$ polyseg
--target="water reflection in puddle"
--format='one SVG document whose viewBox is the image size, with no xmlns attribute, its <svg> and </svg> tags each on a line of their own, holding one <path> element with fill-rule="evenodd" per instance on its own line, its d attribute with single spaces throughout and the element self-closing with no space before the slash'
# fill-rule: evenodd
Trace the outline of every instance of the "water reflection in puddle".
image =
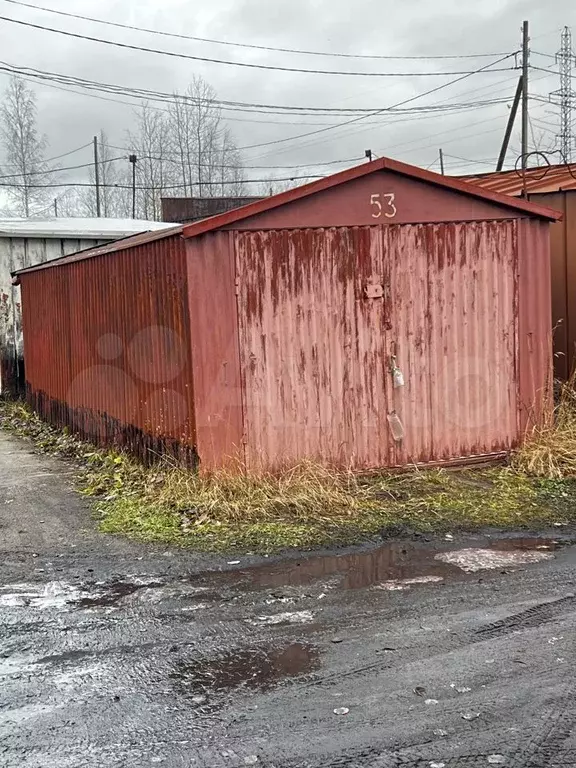
<svg viewBox="0 0 576 768">
<path fill-rule="evenodd" d="M 464 547 L 450 540 L 434 547 L 427 543 L 414 541 L 390 542 L 376 549 L 338 555 L 314 556 L 298 560 L 291 560 L 272 565 L 245 569 L 226 573 L 223 578 L 229 581 L 238 581 L 238 577 L 247 579 L 251 586 L 266 588 L 289 586 L 300 586 L 331 577 L 337 577 L 336 588 L 350 590 L 385 584 L 419 584 L 438 582 L 464 576 L 463 570 L 458 563 L 458 558 L 444 557 L 444 553 Z M 502 567 L 509 561 L 510 565 L 534 562 L 552 557 L 551 553 L 570 542 L 557 539 L 532 537 L 511 538 L 475 539 L 473 547 L 468 541 L 466 551 L 485 552 L 490 549 L 502 554 L 498 557 L 485 557 L 480 570 Z M 533 552 L 531 556 L 515 556 L 515 553 L 524 553 Z"/>
<path fill-rule="evenodd" d="M 307 674 L 319 668 L 320 664 L 320 657 L 317 649 L 310 645 L 298 642 L 279 648 L 241 649 L 218 657 L 191 662 L 181 662 L 170 676 L 180 692 L 190 696 L 199 704 L 204 703 L 203 698 L 215 692 L 221 692 L 242 688 L 264 691 L 272 688 L 284 679 Z"/>
</svg>

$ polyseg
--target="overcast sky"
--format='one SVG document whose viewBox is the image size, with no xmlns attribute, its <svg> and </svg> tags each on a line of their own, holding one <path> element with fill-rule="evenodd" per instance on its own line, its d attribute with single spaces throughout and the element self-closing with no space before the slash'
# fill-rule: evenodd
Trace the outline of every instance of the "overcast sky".
<svg viewBox="0 0 576 768">
<path fill-rule="evenodd" d="M 343 53 L 401 56 L 495 53 L 494 59 L 520 47 L 522 19 L 530 20 L 532 65 L 544 68 L 554 67 L 554 60 L 541 54 L 554 54 L 559 47 L 561 27 L 572 26 L 576 37 L 576 2 L 570 0 L 490 0 L 474 3 L 457 0 L 353 0 L 81 0 L 28 0 L 46 7 L 170 32 L 268 46 Z M 269 104 L 375 108 L 390 106 L 450 81 L 457 76 L 384 78 L 340 76 L 271 71 L 184 60 L 110 47 L 0 21 L 2 47 L 0 57 L 3 62 L 129 86 L 168 91 L 185 88 L 192 74 L 201 74 L 223 99 Z M 438 148 L 443 147 L 449 172 L 489 171 L 495 163 L 518 76 L 514 69 L 502 72 L 478 74 L 413 102 L 413 106 L 504 98 L 508 103 L 451 114 L 401 117 L 381 115 L 316 135 L 243 151 L 245 165 L 304 165 L 303 173 L 334 171 L 341 166 L 317 167 L 308 164 L 363 157 L 365 149 L 438 170 Z M 465 72 L 489 64 L 490 58 L 387 60 L 324 57 L 257 50 L 181 40 L 99 25 L 0 2 L 0 15 L 108 39 L 206 57 L 277 66 L 370 72 Z M 37 84 L 40 129 L 49 136 L 49 157 L 88 143 L 101 128 L 107 132 L 112 144 L 126 145 L 125 133 L 131 126 L 134 108 Z M 293 137 L 348 119 L 340 117 L 290 117 L 231 113 L 229 125 L 239 147 Z M 546 149 L 554 147 L 558 109 L 535 100 L 530 103 L 534 141 Z M 546 96 L 559 85 L 557 74 L 532 70 L 531 93 Z M 247 170 L 247 178 L 288 174 L 279 169 L 270 172 Z M 508 164 L 519 150 L 519 133 L 515 130 Z M 71 157 L 77 162 L 90 161 L 89 148 Z M 496 66 L 514 67 L 513 58 Z M 0 84 L 4 88 L 9 79 L 2 73 Z M 77 172 L 73 179 L 88 178 Z"/>
</svg>

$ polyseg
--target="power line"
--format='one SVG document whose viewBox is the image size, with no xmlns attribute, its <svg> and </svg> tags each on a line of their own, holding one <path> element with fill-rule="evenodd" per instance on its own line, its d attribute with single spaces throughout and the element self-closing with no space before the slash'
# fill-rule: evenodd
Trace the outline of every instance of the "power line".
<svg viewBox="0 0 576 768">
<path fill-rule="evenodd" d="M 493 103 L 493 99 L 475 102 L 464 102 L 444 105 L 431 104 L 404 110 L 387 107 L 310 107 L 301 105 L 263 104 L 251 102 L 201 98 L 184 94 L 166 92 L 102 82 L 98 80 L 89 80 L 70 75 L 22 66 L 0 61 L 0 71 L 7 71 L 20 75 L 24 74 L 43 80 L 48 80 L 64 84 L 76 85 L 83 88 L 98 90 L 107 93 L 127 95 L 132 98 L 156 100 L 165 103 L 191 103 L 194 107 L 200 104 L 226 110 L 251 113 L 265 110 L 264 114 L 276 114 L 287 115 L 291 113 L 316 115 L 341 114 L 345 116 L 360 114 L 370 115 L 376 109 L 382 112 L 391 111 L 400 114 L 405 112 L 442 110 L 446 108 L 456 109 Z"/>
<path fill-rule="evenodd" d="M 10 23 L 88 41 L 126 49 L 184 59 L 245 68 L 289 72 L 296 73 L 362 77 L 418 77 L 464 75 L 472 74 L 472 72 L 421 72 L 407 73 L 338 71 L 287 67 L 240 62 L 217 59 L 134 45 L 81 34 L 14 19 L 0 15 L 0 20 Z M 503 70 L 491 70 L 495 71 L 505 71 Z"/>
<path fill-rule="evenodd" d="M 285 170 L 341 164 L 358 162 L 359 164 L 365 157 L 355 157 L 353 158 L 320 162 L 314 162 L 305 164 L 293 165 L 277 165 L 273 166 L 269 165 L 242 165 L 241 168 L 252 170 L 266 170 L 285 169 Z M 162 157 L 158 156 L 148 155 L 139 156 L 139 160 L 145 159 L 159 161 L 179 162 L 177 155 L 171 155 L 169 154 Z M 133 148 L 109 144 L 101 145 L 106 148 L 124 150 L 131 152 L 135 149 Z M 202 165 L 199 167 L 208 168 L 223 168 L 234 169 L 238 167 L 234 165 L 224 165 Z M 196 163 L 194 167 L 198 167 Z"/>
<path fill-rule="evenodd" d="M 306 147 L 317 146 L 322 143 L 327 139 L 319 139 L 306 142 L 299 145 L 300 149 Z M 469 94 L 475 94 L 485 90 L 490 86 L 482 86 L 468 90 L 463 94 L 455 94 L 458 96 Z M 283 152 L 292 151 L 292 147 L 289 146 L 273 150 L 275 158 Z M 399 120 L 394 120 L 386 122 L 382 127 L 389 127 L 402 122 L 407 122 L 408 119 L 403 119 Z M 516 77 L 510 77 L 499 81 L 493 85 L 499 85 L 506 82 L 510 83 L 512 80 L 516 81 Z M 265 158 L 270 156 L 270 152 L 266 152 L 256 156 L 254 159 L 258 159 Z M 365 127 L 358 130 L 354 131 L 354 135 L 364 132 L 369 129 Z M 532 79 L 532 82 L 547 77 L 544 75 L 538 75 Z M 508 102 L 511 101 L 511 96 L 504 101 Z M 382 153 L 386 154 L 388 150 L 381 150 Z M 416 119 L 421 120 L 422 118 L 410 118 L 410 120 Z M 365 121 L 364 126 L 369 125 Z M 443 103 L 441 101 L 434 103 Z M 460 128 L 455 130 L 462 130 Z"/>
<path fill-rule="evenodd" d="M 67 12 L 23 2 L 19 0 L 4 0 L 10 4 L 59 15 L 64 17 L 73 18 L 109 26 L 173 38 L 213 44 L 268 51 L 314 56 L 377 60 L 424 60 L 494 58 L 504 55 L 503 53 L 460 54 L 446 55 L 402 55 L 398 56 L 392 55 L 354 54 L 349 53 L 316 51 L 268 46 L 220 40 L 180 34 L 131 25 Z"/>
<path fill-rule="evenodd" d="M 222 186 L 231 183 L 228 179 L 223 181 L 202 181 L 177 184 L 150 186 L 136 186 L 139 191 L 157 191 L 172 189 L 180 189 L 192 186 Z M 26 185 L 20 184 L 0 183 L 0 187 L 6 187 L 20 189 L 49 189 L 61 187 L 96 187 L 95 183 L 87 182 L 63 182 L 59 183 L 41 185 L 37 184 Z M 245 184 L 254 183 L 265 183 L 283 181 L 294 181 L 308 179 L 320 179 L 326 177 L 323 175 L 310 175 L 292 176 L 279 178 L 247 179 L 240 179 L 239 181 Z M 99 187 L 132 190 L 132 185 L 118 184 L 109 184 L 101 183 Z"/>
<path fill-rule="evenodd" d="M 95 164 L 93 162 L 83 164 L 74 166 L 70 166 L 62 168 L 51 168 L 41 171 L 35 171 L 20 173 L 9 174 L 0 176 L 0 179 L 30 177 L 35 176 L 39 176 L 48 174 L 80 169 L 91 167 Z M 99 164 L 114 162 L 118 160 L 124 159 L 124 157 L 119 157 L 115 158 L 112 158 L 99 161 Z"/>
<path fill-rule="evenodd" d="M 235 111 L 252 113 L 289 115 L 293 112 L 302 115 L 322 116 L 340 114 L 347 116 L 358 114 L 371 115 L 375 109 L 382 111 L 393 111 L 400 114 L 405 112 L 468 108 L 466 107 L 493 103 L 490 99 L 473 103 L 467 102 L 444 105 L 426 105 L 405 110 L 389 108 L 347 108 L 311 107 L 300 105 L 284 105 L 244 102 L 216 99 L 199 98 L 186 94 L 173 93 L 137 88 L 99 81 L 85 79 L 74 76 L 10 64 L 0 61 L 0 71 L 5 71 L 22 76 L 29 76 L 43 81 L 47 80 L 61 84 L 68 84 L 100 92 L 125 95 L 133 98 L 150 100 L 171 104 L 189 103 L 195 106 L 200 104 L 221 109 L 225 111 Z"/>
<path fill-rule="evenodd" d="M 382 113 L 385 109 L 379 109 L 369 115 L 363 115 L 333 126 L 331 126 L 314 131 L 278 140 L 240 147 L 238 149 L 249 149 L 279 144 L 326 132 L 333 129 L 353 124 L 363 120 L 369 116 L 375 116 Z M 407 104 L 455 84 L 473 75 L 484 71 L 494 64 L 497 64 L 511 56 L 506 56 L 494 62 L 486 65 L 470 73 L 468 73 L 448 82 L 422 93 L 397 103 L 387 108 L 388 110 L 392 110 Z"/>
<path fill-rule="evenodd" d="M 91 143 L 89 143 L 79 147 L 56 156 L 46 159 L 44 162 L 48 163 L 76 153 L 91 146 Z M 9 167 L 14 167 L 14 164 L 10 163 L 2 164 Z"/>
</svg>

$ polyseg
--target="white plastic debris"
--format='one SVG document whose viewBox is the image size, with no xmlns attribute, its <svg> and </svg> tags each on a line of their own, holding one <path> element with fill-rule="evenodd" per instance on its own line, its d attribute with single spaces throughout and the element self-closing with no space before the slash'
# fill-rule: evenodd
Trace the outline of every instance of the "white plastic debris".
<svg viewBox="0 0 576 768">
<path fill-rule="evenodd" d="M 447 533 L 444 538 L 446 538 L 444 539 L 450 541 L 454 540 L 454 538 L 453 534 Z"/>
<path fill-rule="evenodd" d="M 308 623 L 314 620 L 314 614 L 308 610 L 296 612 L 288 612 L 267 616 L 260 616 L 253 620 L 249 619 L 247 621 L 251 624 L 256 626 L 261 625 L 292 624 L 297 624 Z"/>
<path fill-rule="evenodd" d="M 429 763 L 429 767 L 432 768 L 445 768 L 445 763 L 443 762 L 439 762 L 433 761 Z"/>
<path fill-rule="evenodd" d="M 231 561 L 228 561 L 227 564 L 230 565 L 235 565 L 240 564 L 241 561 L 239 560 L 235 560 Z"/>
<path fill-rule="evenodd" d="M 439 703 L 438 700 L 431 698 L 427 699 L 426 699 L 424 703 L 428 705 L 436 705 Z"/>
<path fill-rule="evenodd" d="M 445 737 L 449 734 L 448 733 L 446 730 L 442 729 L 435 729 L 433 732 L 434 735 L 440 737 Z"/>
<path fill-rule="evenodd" d="M 503 755 L 499 754 L 493 754 L 489 756 L 488 756 L 487 760 L 489 764 L 494 765 L 504 764 L 505 762 L 505 758 Z"/>
<path fill-rule="evenodd" d="M 244 758 L 244 764 L 247 765 L 253 765 L 257 763 L 259 759 L 257 755 L 249 755 Z"/>
<path fill-rule="evenodd" d="M 338 707 L 340 708 L 336 708 L 333 710 L 334 714 L 339 715 L 345 715 L 349 713 L 349 708 L 345 707 Z"/>
<path fill-rule="evenodd" d="M 423 576 L 421 577 L 417 577 L 400 580 L 390 580 L 374 585 L 376 589 L 390 591 L 397 591 L 407 589 L 414 585 L 443 582 L 443 577 L 437 576 Z"/>
<path fill-rule="evenodd" d="M 518 551 L 502 551 L 478 548 L 468 548 L 459 550 L 436 554 L 435 559 L 458 567 L 467 573 L 473 573 L 483 570 L 495 569 L 538 562 L 553 559 L 554 555 L 550 552 L 517 550 Z"/>
<path fill-rule="evenodd" d="M 463 686 L 458 686 L 454 683 L 453 683 L 449 686 L 454 689 L 457 693 L 462 694 L 466 693 L 471 692 L 471 688 Z"/>
<path fill-rule="evenodd" d="M 555 643 L 560 641 L 564 639 L 564 637 L 562 636 L 560 637 L 553 637 L 548 640 L 548 644 L 554 645 Z"/>
<path fill-rule="evenodd" d="M 461 713 L 461 717 L 465 720 L 470 721 L 474 720 L 480 717 L 480 713 L 476 712 L 468 712 L 466 713 Z"/>
<path fill-rule="evenodd" d="M 394 388 L 400 388 L 405 386 L 405 381 L 404 376 L 402 372 L 399 368 L 395 368 L 393 372 L 393 384 Z"/>
</svg>

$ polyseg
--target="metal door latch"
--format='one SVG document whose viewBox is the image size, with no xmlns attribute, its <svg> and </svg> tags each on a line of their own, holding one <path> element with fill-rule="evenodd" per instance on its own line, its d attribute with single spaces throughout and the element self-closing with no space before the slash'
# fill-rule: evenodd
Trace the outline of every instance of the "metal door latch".
<svg viewBox="0 0 576 768">
<path fill-rule="evenodd" d="M 383 298 L 384 294 L 384 287 L 380 284 L 367 284 L 364 289 L 365 297 L 370 299 L 374 299 Z"/>
</svg>

